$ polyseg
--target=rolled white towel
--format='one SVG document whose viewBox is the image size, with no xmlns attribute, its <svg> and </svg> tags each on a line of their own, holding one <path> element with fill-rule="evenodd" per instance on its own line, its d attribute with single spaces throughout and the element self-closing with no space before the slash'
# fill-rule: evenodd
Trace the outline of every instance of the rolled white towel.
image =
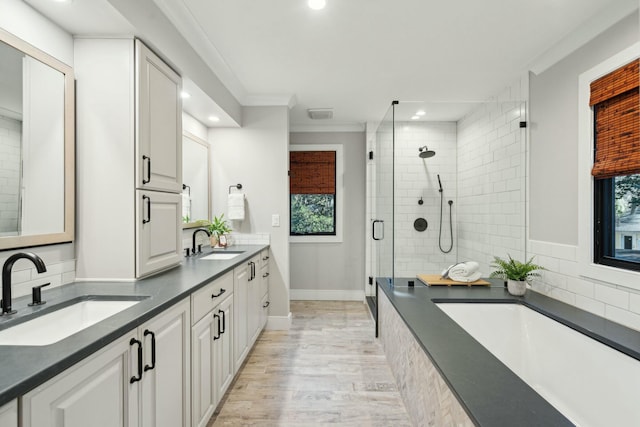
<svg viewBox="0 0 640 427">
<path fill-rule="evenodd" d="M 470 275 L 477 272 L 479 270 L 480 266 L 478 262 L 472 261 L 468 261 L 464 263 L 465 269 L 464 275 Z"/>
<path fill-rule="evenodd" d="M 476 272 L 469 275 L 465 275 L 461 274 L 458 272 L 451 271 L 449 274 L 449 278 L 455 281 L 462 282 L 467 282 L 465 283 L 473 282 L 481 278 L 481 272 Z"/>
</svg>

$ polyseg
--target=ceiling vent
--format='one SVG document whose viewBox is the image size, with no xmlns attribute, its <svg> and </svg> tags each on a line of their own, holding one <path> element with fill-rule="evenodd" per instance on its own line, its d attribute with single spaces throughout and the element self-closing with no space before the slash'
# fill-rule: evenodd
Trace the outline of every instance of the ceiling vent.
<svg viewBox="0 0 640 427">
<path fill-rule="evenodd" d="M 333 117 L 333 110 L 330 108 L 318 108 L 316 109 L 308 109 L 307 111 L 310 118 L 316 120 L 332 119 Z"/>
</svg>

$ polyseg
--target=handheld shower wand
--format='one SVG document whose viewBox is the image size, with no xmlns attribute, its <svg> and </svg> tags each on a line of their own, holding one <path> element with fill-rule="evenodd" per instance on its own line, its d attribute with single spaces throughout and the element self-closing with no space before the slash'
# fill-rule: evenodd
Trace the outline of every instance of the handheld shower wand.
<svg viewBox="0 0 640 427">
<path fill-rule="evenodd" d="M 438 173 L 437 176 L 439 187 L 439 192 L 442 193 L 443 193 L 443 190 L 440 178 L 440 176 Z"/>
</svg>

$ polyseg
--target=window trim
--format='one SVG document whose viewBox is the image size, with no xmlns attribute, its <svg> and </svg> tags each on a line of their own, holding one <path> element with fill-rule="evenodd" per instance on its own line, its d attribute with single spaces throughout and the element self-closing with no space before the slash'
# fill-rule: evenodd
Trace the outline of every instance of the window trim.
<svg viewBox="0 0 640 427">
<path fill-rule="evenodd" d="M 336 155 L 336 184 L 335 205 L 336 203 L 335 222 L 336 231 L 335 235 L 291 235 L 291 229 L 288 230 L 289 240 L 290 243 L 343 243 L 343 212 L 344 208 L 343 195 L 343 177 L 344 173 L 343 148 L 342 144 L 294 144 L 289 146 L 289 151 L 335 151 Z M 289 195 L 289 204 L 290 202 L 290 193 Z"/>
<path fill-rule="evenodd" d="M 593 136 L 594 124 L 592 109 L 589 105 L 590 93 L 590 83 L 595 80 L 640 57 L 640 42 L 635 44 L 581 74 L 579 78 L 578 109 L 578 246 L 578 274 L 582 277 L 601 281 L 640 290 L 640 272 L 594 263 L 594 256 L 595 238 L 594 209 L 595 181 L 591 174 L 594 158 L 594 140 Z"/>
</svg>

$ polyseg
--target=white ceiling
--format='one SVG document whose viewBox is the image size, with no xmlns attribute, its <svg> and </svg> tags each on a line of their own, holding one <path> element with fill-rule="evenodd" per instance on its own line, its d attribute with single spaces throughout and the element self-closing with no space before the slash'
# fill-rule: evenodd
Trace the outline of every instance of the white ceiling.
<svg viewBox="0 0 640 427">
<path fill-rule="evenodd" d="M 330 0 L 324 10 L 314 11 L 308 8 L 305 0 L 153 0 L 242 105 L 291 104 L 291 124 L 293 129 L 313 126 L 348 127 L 382 119 L 392 100 L 425 102 L 426 119 L 455 120 L 473 103 L 485 100 L 538 63 L 549 62 L 544 52 L 554 53 L 553 46 L 579 28 L 580 38 L 573 37 L 564 50 L 575 48 L 638 6 L 638 0 Z M 307 108 L 334 108 L 334 119 L 313 122 L 306 115 Z M 117 18 L 108 18 L 103 3 L 90 19 L 120 24 Z M 91 32 L 100 26 L 73 29 L 73 18 L 64 27 L 73 33 Z M 75 0 L 71 5 L 102 3 L 106 0 Z M 26 0 L 39 9 L 48 0 Z M 100 29 L 103 33 L 124 31 L 115 24 L 113 29 Z M 61 18 L 42 12 L 60 22 Z"/>
</svg>

